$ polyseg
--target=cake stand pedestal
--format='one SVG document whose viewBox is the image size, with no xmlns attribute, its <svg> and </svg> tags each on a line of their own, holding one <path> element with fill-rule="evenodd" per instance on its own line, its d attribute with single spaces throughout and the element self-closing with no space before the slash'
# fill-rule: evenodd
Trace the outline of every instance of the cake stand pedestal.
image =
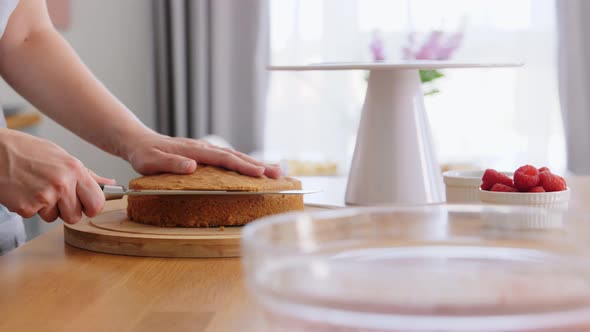
<svg viewBox="0 0 590 332">
<path fill-rule="evenodd" d="M 476 63 L 436 61 L 411 61 L 390 63 L 332 63 L 298 66 L 270 66 L 270 70 L 297 71 L 326 70 L 370 70 L 368 85 L 346 191 L 346 203 L 352 205 L 388 205 L 393 204 L 412 205 L 435 204 L 445 202 L 444 190 L 440 166 L 438 162 L 426 113 L 419 74 L 419 69 L 498 67 L 513 67 L 522 65 L 517 63 Z"/>
</svg>

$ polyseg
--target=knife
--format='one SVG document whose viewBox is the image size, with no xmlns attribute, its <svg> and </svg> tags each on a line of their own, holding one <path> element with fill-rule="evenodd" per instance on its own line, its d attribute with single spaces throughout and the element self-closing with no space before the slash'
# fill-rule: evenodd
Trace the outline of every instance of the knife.
<svg viewBox="0 0 590 332">
<path fill-rule="evenodd" d="M 271 194 L 276 195 L 296 195 L 309 194 L 321 192 L 321 190 L 292 190 L 270 191 L 261 191 L 257 192 L 249 191 L 240 191 L 208 190 L 141 190 L 127 189 L 126 187 L 118 185 L 109 185 L 99 184 L 105 196 L 105 200 L 114 200 L 121 199 L 127 195 L 267 195 Z"/>
</svg>

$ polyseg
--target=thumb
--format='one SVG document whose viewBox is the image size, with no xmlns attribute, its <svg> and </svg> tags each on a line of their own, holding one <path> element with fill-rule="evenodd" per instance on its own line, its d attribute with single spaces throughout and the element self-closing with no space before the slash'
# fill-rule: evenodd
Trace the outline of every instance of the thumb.
<svg viewBox="0 0 590 332">
<path fill-rule="evenodd" d="M 193 173 L 196 169 L 197 164 L 193 159 L 187 158 L 179 155 L 167 153 L 157 150 L 148 157 L 140 162 L 140 166 L 137 170 L 139 173 L 146 174 L 167 173 L 186 174 Z"/>
<path fill-rule="evenodd" d="M 88 172 L 91 177 L 98 183 L 103 184 L 112 185 L 116 184 L 116 180 L 108 178 L 103 177 L 96 174 L 96 173 L 89 169 L 87 169 Z"/>
</svg>

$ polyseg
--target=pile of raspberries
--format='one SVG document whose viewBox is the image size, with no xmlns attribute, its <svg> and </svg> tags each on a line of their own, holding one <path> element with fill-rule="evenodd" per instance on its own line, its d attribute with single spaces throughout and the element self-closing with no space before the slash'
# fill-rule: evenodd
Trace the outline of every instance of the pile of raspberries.
<svg viewBox="0 0 590 332">
<path fill-rule="evenodd" d="M 553 174 L 546 166 L 538 169 L 530 165 L 525 165 L 518 168 L 514 173 L 514 180 L 504 174 L 492 169 L 487 169 L 484 173 L 482 180 L 481 189 L 486 191 L 507 192 L 553 192 L 566 190 L 567 186 L 563 177 Z"/>
</svg>

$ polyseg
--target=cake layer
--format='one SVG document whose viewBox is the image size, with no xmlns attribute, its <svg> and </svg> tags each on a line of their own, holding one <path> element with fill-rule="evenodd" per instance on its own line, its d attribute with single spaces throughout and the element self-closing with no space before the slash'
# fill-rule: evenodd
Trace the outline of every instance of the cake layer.
<svg viewBox="0 0 590 332">
<path fill-rule="evenodd" d="M 200 195 L 198 196 L 130 196 L 128 200 L 128 216 L 132 221 L 164 227 L 204 227 L 239 226 L 264 216 L 297 210 L 304 210 L 303 197 L 299 195 L 273 195 L 207 196 Z"/>
<path fill-rule="evenodd" d="M 129 189 L 147 190 L 145 189 L 158 190 L 226 190 L 259 191 L 294 190 L 301 189 L 301 183 L 297 180 L 287 177 L 282 177 L 279 179 L 271 179 L 265 176 L 257 177 L 251 177 L 239 174 L 239 173 L 212 166 L 199 165 L 194 173 L 186 175 L 168 174 L 161 174 L 141 177 L 131 181 L 129 185 Z"/>
<path fill-rule="evenodd" d="M 278 195 L 234 195 L 156 196 L 128 196 L 128 216 L 130 220 L 141 223 L 164 227 L 202 227 L 239 226 L 264 216 L 295 210 L 303 210 L 303 195 Z M 165 174 L 146 176 L 132 180 L 129 185 L 130 189 L 157 190 L 234 190 L 258 192 L 260 191 L 295 190 L 301 189 L 301 183 L 297 180 L 286 177 L 278 179 L 273 179 L 263 176 L 257 178 L 246 176 L 218 167 L 200 165 L 193 174 L 183 175 Z"/>
</svg>

